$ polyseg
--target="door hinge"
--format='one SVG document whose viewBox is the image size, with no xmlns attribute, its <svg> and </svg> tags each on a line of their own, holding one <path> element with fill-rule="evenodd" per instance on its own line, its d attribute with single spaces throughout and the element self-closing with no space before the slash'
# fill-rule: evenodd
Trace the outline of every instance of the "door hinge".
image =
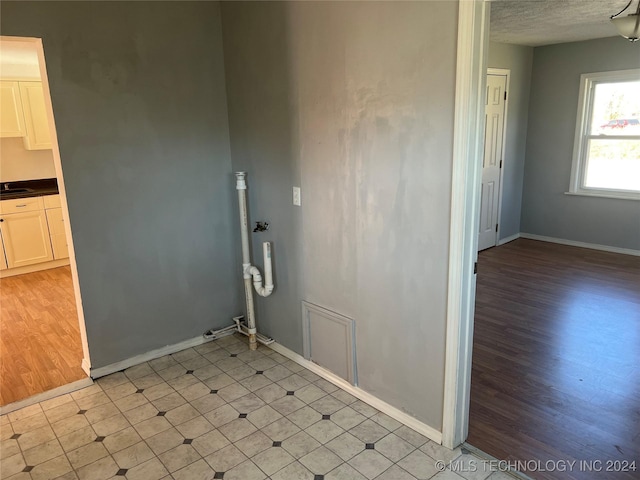
<svg viewBox="0 0 640 480">
<path fill-rule="evenodd" d="M 502 164 L 503 162 L 504 161 L 500 160 L 500 164 L 499 168 L 502 168 Z"/>
<path fill-rule="evenodd" d="M 496 229 L 495 227 L 496 234 L 498 231 L 498 224 L 496 224 Z"/>
<path fill-rule="evenodd" d="M 477 269 L 478 265 L 476 261 L 474 264 L 474 268 L 473 273 L 476 274 L 477 274 Z"/>
<path fill-rule="evenodd" d="M 506 102 L 507 96 L 507 92 L 505 89 L 504 95 L 504 99 Z"/>
</svg>

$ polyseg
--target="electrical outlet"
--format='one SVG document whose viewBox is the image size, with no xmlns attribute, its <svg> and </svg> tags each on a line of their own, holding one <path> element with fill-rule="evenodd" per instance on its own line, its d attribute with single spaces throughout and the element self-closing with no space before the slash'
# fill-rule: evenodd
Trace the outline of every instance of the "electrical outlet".
<svg viewBox="0 0 640 480">
<path fill-rule="evenodd" d="M 293 205 L 297 206 L 301 206 L 301 192 L 300 187 L 293 187 Z"/>
</svg>

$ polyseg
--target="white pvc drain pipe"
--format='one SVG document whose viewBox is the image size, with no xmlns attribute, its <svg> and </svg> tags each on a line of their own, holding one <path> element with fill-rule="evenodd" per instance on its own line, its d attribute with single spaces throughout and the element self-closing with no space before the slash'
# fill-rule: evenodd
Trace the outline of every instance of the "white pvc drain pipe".
<svg viewBox="0 0 640 480">
<path fill-rule="evenodd" d="M 257 331 L 255 321 L 255 314 L 253 298 L 253 287 L 261 297 L 268 297 L 273 291 L 274 287 L 272 275 L 271 250 L 271 246 L 270 242 L 263 242 L 263 249 L 265 276 L 265 285 L 262 284 L 262 277 L 259 269 L 255 266 L 251 264 L 251 258 L 249 244 L 249 231 L 247 211 L 246 188 L 246 172 L 236 172 L 236 188 L 238 192 L 240 225 L 241 229 L 242 249 L 242 266 L 245 290 L 245 296 L 247 312 L 247 331 L 249 338 L 249 346 L 251 350 L 257 350 Z"/>
</svg>

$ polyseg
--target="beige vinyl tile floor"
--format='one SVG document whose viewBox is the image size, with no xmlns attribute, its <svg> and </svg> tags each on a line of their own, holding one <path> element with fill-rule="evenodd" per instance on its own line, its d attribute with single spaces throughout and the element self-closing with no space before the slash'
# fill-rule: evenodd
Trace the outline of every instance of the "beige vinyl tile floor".
<svg viewBox="0 0 640 480">
<path fill-rule="evenodd" d="M 440 446 L 267 347 L 250 352 L 243 336 L 231 336 L 157 359 L 99 379 L 90 387 L 24 408 L 0 417 L 0 478 L 15 480 L 73 479 L 88 480 L 155 480 L 159 479 L 198 480 L 220 479 L 231 480 L 407 480 L 422 479 L 447 480 L 497 480 L 508 477 L 504 473 L 460 468 L 461 476 L 450 470 L 440 472 L 436 467 L 436 460 L 470 463 L 475 458 L 458 450 L 452 451 Z"/>
</svg>

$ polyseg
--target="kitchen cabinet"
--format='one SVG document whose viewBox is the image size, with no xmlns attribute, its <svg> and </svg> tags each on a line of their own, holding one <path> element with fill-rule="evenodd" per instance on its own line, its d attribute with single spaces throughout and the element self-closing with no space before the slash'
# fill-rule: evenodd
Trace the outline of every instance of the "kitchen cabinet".
<svg viewBox="0 0 640 480">
<path fill-rule="evenodd" d="M 20 94 L 22 105 L 26 135 L 24 138 L 24 145 L 27 150 L 40 150 L 52 148 L 50 132 L 45 105 L 42 82 L 19 82 Z"/>
<path fill-rule="evenodd" d="M 26 134 L 23 110 L 20 93 L 19 82 L 11 81 L 0 81 L 0 137 L 24 137 Z"/>
<path fill-rule="evenodd" d="M 53 253 L 53 258 L 56 260 L 69 257 L 66 233 L 64 227 L 64 221 L 60 204 L 59 195 L 50 195 L 43 198 L 50 236 Z"/>
<path fill-rule="evenodd" d="M 0 228 L 8 268 L 15 268 L 53 260 L 53 256 L 49 231 L 42 196 L 22 199 L 0 201 Z"/>
</svg>

